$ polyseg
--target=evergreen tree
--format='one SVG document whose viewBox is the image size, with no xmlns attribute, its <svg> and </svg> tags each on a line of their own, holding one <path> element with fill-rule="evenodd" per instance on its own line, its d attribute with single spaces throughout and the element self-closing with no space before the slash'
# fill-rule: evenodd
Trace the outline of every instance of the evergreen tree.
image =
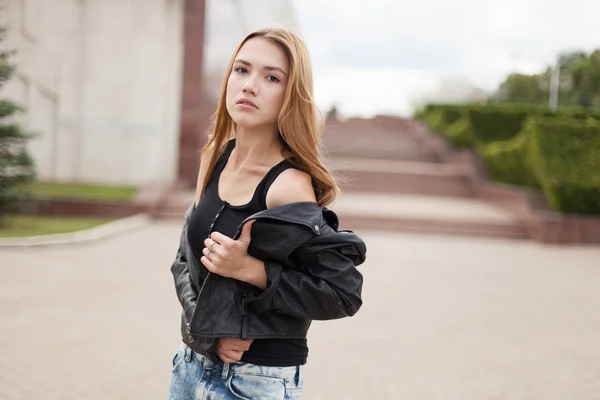
<svg viewBox="0 0 600 400">
<path fill-rule="evenodd" d="M 33 136 L 16 123 L 14 118 L 16 114 L 24 110 L 11 101 L 0 99 L 0 225 L 2 222 L 2 218 L 9 214 L 19 212 L 27 195 L 23 188 L 23 184 L 33 181 L 35 174 L 34 163 L 26 148 L 26 142 Z M 11 77 L 15 70 L 15 66 L 10 59 L 14 52 L 9 51 L 0 51 L 0 89 Z M 0 44 L 5 36 L 5 29 L 0 28 Z"/>
</svg>

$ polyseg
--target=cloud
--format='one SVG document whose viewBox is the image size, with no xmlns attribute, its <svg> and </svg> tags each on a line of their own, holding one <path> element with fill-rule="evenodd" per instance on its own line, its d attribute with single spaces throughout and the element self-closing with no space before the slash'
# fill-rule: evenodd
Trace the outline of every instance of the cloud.
<svg viewBox="0 0 600 400">
<path fill-rule="evenodd" d="M 566 0 L 425 0 L 420 1 L 360 0 L 296 0 L 295 5 L 303 35 L 311 52 L 315 71 L 318 99 L 323 103 L 338 98 L 340 108 L 360 115 L 362 105 L 346 98 L 348 81 L 354 81 L 354 92 L 379 93 L 379 98 L 389 97 L 389 102 L 382 101 L 382 106 L 396 101 L 399 109 L 411 103 L 408 93 L 420 91 L 414 84 L 415 76 L 419 76 L 417 83 L 430 87 L 442 78 L 450 76 L 467 78 L 476 85 L 489 89 L 494 89 L 508 73 L 515 71 L 530 73 L 543 70 L 561 51 L 577 49 L 588 51 L 600 46 L 600 3 L 596 0 L 578 0 L 576 4 Z M 400 99 L 396 92 L 407 93 Z M 394 91 L 390 84 L 398 85 L 398 89 Z"/>
<path fill-rule="evenodd" d="M 426 73 L 413 70 L 375 67 L 366 68 L 340 67 L 332 73 L 318 74 L 315 79 L 315 94 L 318 105 L 323 113 L 332 105 L 336 105 L 340 113 L 348 115 L 372 116 L 379 113 L 392 114 L 408 114 L 412 108 L 411 99 L 422 90 L 435 90 L 434 80 Z"/>
</svg>

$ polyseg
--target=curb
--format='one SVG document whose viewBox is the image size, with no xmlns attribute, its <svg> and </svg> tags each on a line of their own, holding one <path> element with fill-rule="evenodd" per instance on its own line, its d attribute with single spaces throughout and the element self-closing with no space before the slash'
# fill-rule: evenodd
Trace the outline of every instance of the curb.
<svg viewBox="0 0 600 400">
<path fill-rule="evenodd" d="M 149 225 L 153 221 L 147 213 L 142 213 L 110 222 L 92 228 L 74 232 L 57 234 L 11 238 L 4 238 L 0 239 L 0 249 L 13 248 L 50 246 L 76 244 L 96 241 L 105 238 L 145 226 Z"/>
</svg>

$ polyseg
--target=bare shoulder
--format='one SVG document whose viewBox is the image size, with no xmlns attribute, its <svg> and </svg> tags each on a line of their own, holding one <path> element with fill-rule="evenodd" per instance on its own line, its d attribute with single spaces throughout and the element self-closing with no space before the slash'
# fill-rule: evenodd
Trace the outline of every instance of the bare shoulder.
<svg viewBox="0 0 600 400">
<path fill-rule="evenodd" d="M 288 168 L 279 175 L 268 190 L 266 199 L 267 207 L 271 208 L 291 203 L 309 201 L 316 202 L 316 199 L 312 184 L 312 179 L 309 174 L 294 168 Z"/>
</svg>

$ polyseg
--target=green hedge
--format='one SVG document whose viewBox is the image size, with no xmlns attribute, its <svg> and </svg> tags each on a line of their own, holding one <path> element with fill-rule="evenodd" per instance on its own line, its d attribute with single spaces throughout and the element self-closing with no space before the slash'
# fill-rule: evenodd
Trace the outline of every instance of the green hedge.
<svg viewBox="0 0 600 400">
<path fill-rule="evenodd" d="M 463 116 L 463 110 L 456 106 L 444 106 L 442 107 L 431 107 L 424 113 L 422 118 L 428 126 L 428 127 L 437 132 L 441 133 L 445 133 L 446 129 Z"/>
<path fill-rule="evenodd" d="M 530 145 L 529 129 L 525 129 L 512 139 L 505 141 L 491 143 L 487 145 L 479 147 L 478 151 L 494 180 L 503 183 L 535 188 L 540 188 L 540 184 L 533 173 L 532 169 L 527 160 L 527 155 Z"/>
<path fill-rule="evenodd" d="M 443 125 L 447 126 L 451 125 L 457 121 L 462 117 L 464 112 L 460 108 L 456 107 L 448 107 L 440 110 L 441 112 L 441 121 Z"/>
<path fill-rule="evenodd" d="M 554 117 L 565 117 L 579 119 L 587 119 L 591 118 L 600 120 L 600 113 L 596 110 L 585 109 L 581 107 L 561 107 L 556 111 L 552 111 L 546 108 L 538 109 L 537 115 L 547 116 Z"/>
<path fill-rule="evenodd" d="M 471 125 L 469 120 L 467 116 L 465 115 L 446 128 L 439 131 L 445 134 L 444 135 L 452 144 L 455 148 L 472 148 L 475 144 L 474 137 Z"/>
<path fill-rule="evenodd" d="M 600 119 L 600 112 L 579 107 L 560 108 L 556 113 L 548 108 L 530 105 L 502 104 L 491 104 L 487 105 L 473 104 L 458 105 L 446 104 L 430 104 L 418 112 L 415 117 L 425 122 L 426 125 L 434 131 L 442 134 L 460 147 L 479 145 L 513 139 L 520 131 L 527 118 L 531 116 L 558 117 L 569 117 L 579 119 Z M 466 129 L 463 122 L 452 128 L 453 135 L 449 135 L 449 128 L 462 118 L 467 118 L 471 127 L 470 131 Z M 466 131 L 474 137 L 466 139 Z"/>
<path fill-rule="evenodd" d="M 480 108 L 473 108 L 468 110 L 468 115 L 475 137 L 477 141 L 484 144 L 511 139 L 517 135 L 521 130 L 523 124 L 529 114 L 525 111 L 516 111 L 490 107 L 482 107 Z"/>
<path fill-rule="evenodd" d="M 559 212 L 600 215 L 600 113 L 580 108 L 560 108 L 557 113 L 543 107 L 512 105 L 433 105 L 423 109 L 419 117 L 435 131 L 444 135 L 457 148 L 473 148 L 483 159 L 494 180 L 504 183 L 541 189 L 552 207 Z"/>
<path fill-rule="evenodd" d="M 474 145 L 472 132 L 466 111 L 463 106 L 440 104 L 430 104 L 415 114 L 415 117 L 425 123 L 429 129 L 444 136 L 457 148 L 467 148 Z"/>
<path fill-rule="evenodd" d="M 528 115 L 528 111 L 524 111 L 514 107 L 480 105 L 476 104 L 462 105 L 431 104 L 427 106 L 414 116 L 423 121 L 430 129 L 447 137 L 456 147 L 469 147 L 479 144 L 484 144 L 512 138 L 520 131 L 522 123 Z"/>
<path fill-rule="evenodd" d="M 529 121 L 527 129 L 531 136 L 531 145 L 528 154 L 529 161 L 547 199 L 554 209 L 561 212 L 585 214 L 600 214 L 600 121 L 591 118 L 584 120 L 563 117 L 561 118 L 536 118 Z"/>
<path fill-rule="evenodd" d="M 441 120 L 441 111 L 439 110 L 429 110 L 431 111 L 426 111 L 422 113 L 419 119 L 425 123 L 430 130 L 435 131 L 437 132 L 437 128 Z"/>
</svg>

